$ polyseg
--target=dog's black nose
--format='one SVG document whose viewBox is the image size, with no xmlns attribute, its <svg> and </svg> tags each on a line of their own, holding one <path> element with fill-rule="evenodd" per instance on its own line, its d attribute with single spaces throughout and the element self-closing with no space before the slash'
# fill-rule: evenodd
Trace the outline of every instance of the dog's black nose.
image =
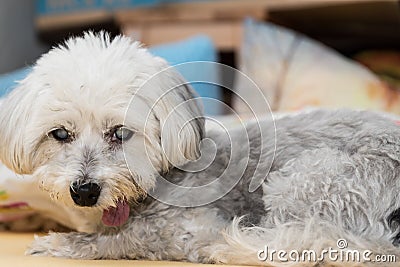
<svg viewBox="0 0 400 267">
<path fill-rule="evenodd" d="M 96 204 L 100 194 L 101 190 L 101 188 L 98 184 L 94 183 L 89 183 L 81 184 L 79 183 L 75 182 L 71 185 L 70 189 L 70 193 L 71 197 L 76 204 L 80 206 L 88 206 L 88 207 L 92 206 Z"/>
</svg>

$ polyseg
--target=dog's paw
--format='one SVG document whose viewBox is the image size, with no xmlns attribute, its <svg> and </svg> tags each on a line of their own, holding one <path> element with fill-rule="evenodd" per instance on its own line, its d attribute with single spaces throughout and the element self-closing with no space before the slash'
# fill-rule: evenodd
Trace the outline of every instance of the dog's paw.
<svg viewBox="0 0 400 267">
<path fill-rule="evenodd" d="M 92 235 L 87 234 L 75 233 L 50 233 L 49 235 L 41 237 L 35 236 L 34 240 L 30 246 L 27 250 L 25 254 L 27 255 L 40 256 L 48 256 L 69 258 L 93 259 L 97 258 L 97 249 L 95 243 L 93 242 Z"/>
<path fill-rule="evenodd" d="M 25 255 L 42 256 L 53 256 L 52 251 L 51 239 L 50 235 L 48 236 L 40 237 L 36 235 L 35 234 L 34 239 L 34 240 L 25 253 Z"/>
</svg>

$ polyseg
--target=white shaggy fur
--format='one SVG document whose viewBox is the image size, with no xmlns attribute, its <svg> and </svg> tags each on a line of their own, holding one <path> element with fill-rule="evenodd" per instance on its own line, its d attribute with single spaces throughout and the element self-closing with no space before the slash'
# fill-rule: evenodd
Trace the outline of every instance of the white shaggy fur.
<svg viewBox="0 0 400 267">
<path fill-rule="evenodd" d="M 229 136 L 216 132 L 205 133 L 201 110 L 193 93 L 180 76 L 161 59 L 153 56 L 138 44 L 124 37 L 110 39 L 107 35 L 87 33 L 84 37 L 70 39 L 63 45 L 53 49 L 39 60 L 31 73 L 2 103 L 0 118 L 0 157 L 3 163 L 17 173 L 32 175 L 54 204 L 68 212 L 70 221 L 56 216 L 52 218 L 78 230 L 70 233 L 54 233 L 35 239 L 27 254 L 90 259 L 141 259 L 244 264 L 291 264 L 279 261 L 259 261 L 257 252 L 267 244 L 271 249 L 315 250 L 318 254 L 329 246 L 335 248 L 338 238 L 346 238 L 351 249 L 370 250 L 373 254 L 388 253 L 399 256 L 400 205 L 398 176 L 400 172 L 400 129 L 393 121 L 369 112 L 341 111 L 317 111 L 277 120 L 276 125 L 270 121 L 249 124 L 245 131 L 236 129 L 228 132 Z M 82 185 L 96 183 L 102 190 L 95 205 L 80 205 L 73 198 L 75 183 Z M 129 203 L 130 217 L 119 225 L 107 226 L 103 218 L 111 210 L 127 207 L 120 203 Z M 266 179 L 256 191 L 249 193 L 249 186 L 258 167 L 272 167 Z M 115 130 L 122 126 L 133 133 L 132 137 L 119 144 L 114 138 Z M 65 129 L 69 134 L 67 141 L 56 140 L 54 129 Z M 327 266 L 344 265 L 327 259 L 303 265 Z M 180 207 L 161 202 L 150 196 L 154 196 L 182 203 Z M 206 205 L 193 205 L 217 194 L 220 198 Z M 214 151 L 214 160 L 204 169 L 200 168 L 209 157 L 208 151 Z M 160 176 L 178 187 L 160 186 Z M 214 143 L 204 143 L 200 154 L 201 140 L 204 136 Z M 351 261 L 348 265 L 359 265 Z"/>
<path fill-rule="evenodd" d="M 2 144 L 7 144 L 8 149 L 0 150 L 2 162 L 16 172 L 22 174 L 33 174 L 39 181 L 41 187 L 50 194 L 51 198 L 68 207 L 75 207 L 69 192 L 70 184 L 81 175 L 83 162 L 89 157 L 93 164 L 84 166 L 94 179 L 108 182 L 97 204 L 98 211 L 85 210 L 87 220 L 94 224 L 98 221 L 99 210 L 115 205 L 117 199 L 126 197 L 135 199 L 154 186 L 154 170 L 144 166 L 148 157 L 156 171 L 165 172 L 171 167 L 170 161 L 182 165 L 179 148 L 190 148 L 183 151 L 186 158 L 195 158 L 198 152 L 199 131 L 193 129 L 186 122 L 193 117 L 201 116 L 201 109 L 193 110 L 193 114 L 184 113 L 182 117 L 174 117 L 174 125 L 168 125 L 163 133 L 169 141 L 177 146 L 161 147 L 157 129 L 166 121 L 168 114 L 183 100 L 176 90 L 165 91 L 184 81 L 171 69 L 151 80 L 153 87 L 152 93 L 138 90 L 149 78 L 168 67 L 165 61 L 150 54 L 136 42 L 132 43 L 128 38 L 118 37 L 111 41 L 106 33 L 98 36 L 88 32 L 84 38 L 69 39 L 64 46 L 56 47 L 39 59 L 31 74 L 3 102 L 2 107 L 4 120 L 0 121 Z M 111 151 L 108 143 L 104 139 L 105 133 L 113 126 L 122 124 L 135 131 L 134 145 L 129 146 L 136 155 L 129 157 L 130 150 L 118 149 Z M 73 144 L 68 145 L 68 149 L 49 136 L 49 132 L 59 126 L 63 126 L 76 135 Z M 132 176 L 125 164 L 125 156 L 134 160 L 131 164 L 137 166 L 135 180 L 122 178 Z M 125 111 L 136 93 L 135 103 L 131 104 L 141 111 L 132 116 L 125 117 Z M 153 113 L 147 116 L 146 108 L 157 103 L 152 109 Z M 23 125 L 24 130 L 20 131 L 16 130 L 17 125 Z M 88 227 L 77 224 L 82 230 L 89 231 Z M 143 144 L 146 144 L 148 153 L 144 153 Z M 179 138 L 178 131 L 185 138 Z M 139 103 L 138 98 L 146 100 Z M 115 66 L 109 62 L 118 62 Z M 142 151 L 143 155 L 138 155 L 138 151 Z M 80 211 L 77 219 L 82 216 Z"/>
</svg>

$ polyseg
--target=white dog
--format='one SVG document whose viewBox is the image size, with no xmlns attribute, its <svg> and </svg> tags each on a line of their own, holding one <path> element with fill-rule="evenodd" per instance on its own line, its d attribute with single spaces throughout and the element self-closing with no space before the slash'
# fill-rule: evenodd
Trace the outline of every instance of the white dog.
<svg viewBox="0 0 400 267">
<path fill-rule="evenodd" d="M 399 242 L 400 204 L 398 178 L 400 174 L 400 129 L 394 122 L 368 112 L 340 111 L 336 112 L 322 111 L 281 119 L 276 122 L 276 143 L 274 123 L 270 120 L 226 133 L 204 133 L 204 122 L 198 101 L 180 76 L 161 59 L 153 56 L 138 44 L 122 36 L 111 40 L 107 35 L 87 33 L 84 37 L 70 39 L 65 44 L 52 50 L 39 59 L 31 74 L 3 101 L 0 117 L 0 156 L 3 163 L 19 174 L 30 174 L 56 205 L 66 210 L 66 218 L 54 217 L 60 222 L 76 228 L 78 232 L 56 233 L 36 238 L 28 254 L 90 259 L 141 259 L 244 264 L 262 264 L 286 262 L 284 258 L 272 258 L 264 248 L 289 251 L 295 249 L 299 252 L 312 249 L 319 254 L 329 247 L 337 249 L 337 240 L 345 238 L 349 249 L 371 250 L 370 257 L 381 253 L 400 254 L 396 246 Z M 332 258 L 309 259 L 317 266 L 333 264 Z M 261 186 L 250 192 L 252 182 Z"/>
</svg>

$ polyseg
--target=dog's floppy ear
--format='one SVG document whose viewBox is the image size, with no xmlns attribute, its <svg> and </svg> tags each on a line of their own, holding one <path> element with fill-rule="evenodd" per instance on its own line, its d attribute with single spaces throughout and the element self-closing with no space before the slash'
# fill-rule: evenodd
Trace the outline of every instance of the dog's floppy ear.
<svg viewBox="0 0 400 267">
<path fill-rule="evenodd" d="M 35 138 L 31 135 L 35 134 L 30 129 L 29 125 L 32 125 L 32 118 L 34 111 L 33 107 L 37 99 L 37 91 L 28 89 L 24 83 L 22 83 L 5 97 L 0 103 L 0 159 L 7 167 L 20 174 L 30 174 L 33 170 L 32 162 L 33 152 L 29 147 L 34 144 Z"/>
<path fill-rule="evenodd" d="M 189 160 L 194 160 L 198 158 L 200 152 L 199 149 L 200 143 L 204 135 L 204 124 L 203 109 L 199 98 L 191 87 L 173 67 L 168 67 L 165 62 L 166 69 L 158 74 L 157 83 L 161 88 L 162 92 L 156 100 L 153 106 L 154 114 L 159 121 L 160 131 L 160 143 L 162 150 L 162 161 L 163 171 L 167 171 L 172 166 L 179 166 L 185 163 Z"/>
</svg>

